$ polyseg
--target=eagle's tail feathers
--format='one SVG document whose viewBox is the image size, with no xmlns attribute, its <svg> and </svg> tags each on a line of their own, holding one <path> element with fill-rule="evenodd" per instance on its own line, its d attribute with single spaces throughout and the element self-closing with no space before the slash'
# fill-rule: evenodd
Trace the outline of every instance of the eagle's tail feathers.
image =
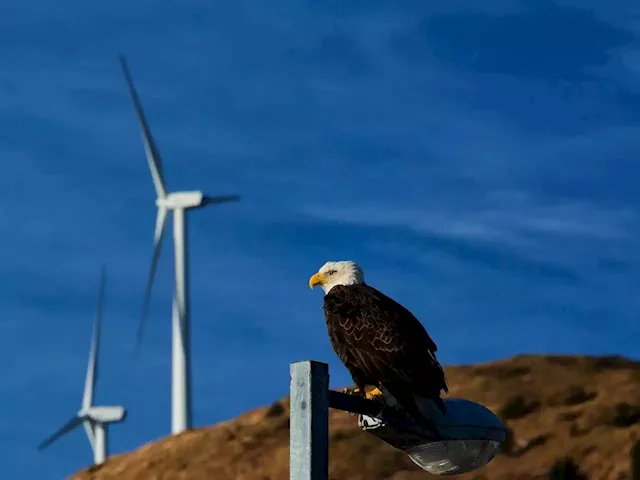
<svg viewBox="0 0 640 480">
<path fill-rule="evenodd" d="M 432 433 L 437 437 L 441 436 L 436 426 L 433 421 L 422 413 L 418 406 L 415 399 L 412 394 L 399 393 L 396 389 L 392 390 L 387 387 L 387 389 L 415 422 L 422 428 Z"/>
<path fill-rule="evenodd" d="M 436 394 L 431 399 L 436 405 L 442 413 L 444 415 L 446 415 L 446 406 L 443 400 L 440 396 Z"/>
</svg>

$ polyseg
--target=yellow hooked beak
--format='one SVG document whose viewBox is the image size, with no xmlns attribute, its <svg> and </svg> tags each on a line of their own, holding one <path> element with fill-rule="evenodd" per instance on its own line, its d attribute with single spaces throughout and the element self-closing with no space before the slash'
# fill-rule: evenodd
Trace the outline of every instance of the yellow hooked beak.
<svg viewBox="0 0 640 480">
<path fill-rule="evenodd" d="M 324 281 L 324 277 L 321 273 L 317 273 L 313 275 L 312 275 L 309 280 L 309 287 L 313 290 L 314 286 L 321 285 Z"/>
</svg>

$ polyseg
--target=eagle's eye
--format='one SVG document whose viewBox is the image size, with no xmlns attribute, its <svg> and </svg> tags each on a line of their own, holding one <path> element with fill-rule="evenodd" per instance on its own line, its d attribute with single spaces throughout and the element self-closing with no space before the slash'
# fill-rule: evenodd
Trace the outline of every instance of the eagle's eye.
<svg viewBox="0 0 640 480">
<path fill-rule="evenodd" d="M 336 272 L 336 270 L 328 270 L 330 271 L 326 272 L 326 275 L 330 275 L 328 276 L 335 274 Z"/>
</svg>

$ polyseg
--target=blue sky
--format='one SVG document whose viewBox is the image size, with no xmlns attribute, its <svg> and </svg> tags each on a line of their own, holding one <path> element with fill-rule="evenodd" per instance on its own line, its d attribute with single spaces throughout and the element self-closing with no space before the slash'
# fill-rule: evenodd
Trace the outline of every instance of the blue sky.
<svg viewBox="0 0 640 480">
<path fill-rule="evenodd" d="M 201 189 L 210 194 L 243 194 L 244 201 L 192 212 L 191 219 L 194 415 L 197 426 L 214 423 L 287 394 L 289 362 L 309 358 L 330 362 L 333 386 L 345 385 L 349 378 L 329 347 L 318 291 L 310 292 L 306 280 L 327 260 L 354 259 L 364 267 L 367 280 L 407 306 L 421 319 L 437 343 L 443 364 L 484 361 L 524 352 L 615 353 L 639 357 L 640 263 L 640 86 L 639 11 L 635 1 L 456 1 L 437 6 L 423 1 L 170 1 L 105 2 L 5 0 L 0 7 L 0 159 L 0 239 L 3 251 L 0 296 L 0 362 L 2 366 L 0 439 L 3 470 L 9 479 L 59 479 L 90 463 L 90 448 L 81 428 L 40 454 L 34 447 L 79 408 L 101 264 L 107 263 L 108 279 L 98 397 L 100 404 L 124 404 L 129 410 L 128 422 L 111 428 L 112 452 L 126 451 L 169 433 L 171 244 L 166 242 L 142 354 L 135 360 L 132 351 L 150 254 L 155 216 L 154 195 L 135 118 L 116 55 L 125 53 L 163 157 L 169 188 Z"/>
</svg>

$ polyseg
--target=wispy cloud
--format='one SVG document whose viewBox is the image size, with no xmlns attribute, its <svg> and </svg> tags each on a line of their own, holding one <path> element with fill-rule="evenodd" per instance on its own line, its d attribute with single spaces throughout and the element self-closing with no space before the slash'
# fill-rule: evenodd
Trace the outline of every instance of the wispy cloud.
<svg viewBox="0 0 640 480">
<path fill-rule="evenodd" d="M 392 207 L 387 204 L 377 206 L 369 204 L 361 206 L 329 207 L 321 205 L 309 206 L 306 211 L 311 216 L 324 220 L 343 222 L 376 227 L 399 227 L 422 232 L 482 241 L 492 241 L 506 244 L 523 245 L 534 243 L 537 236 L 565 236 L 598 240 L 629 238 L 635 232 L 637 219 L 634 210 L 602 209 L 596 205 L 573 203 L 550 205 L 532 205 L 524 200 L 523 196 L 509 192 L 497 192 L 487 206 L 478 205 L 474 208 L 461 209 L 435 208 L 432 212 L 428 207 L 418 209 L 409 205 L 398 204 Z"/>
</svg>

